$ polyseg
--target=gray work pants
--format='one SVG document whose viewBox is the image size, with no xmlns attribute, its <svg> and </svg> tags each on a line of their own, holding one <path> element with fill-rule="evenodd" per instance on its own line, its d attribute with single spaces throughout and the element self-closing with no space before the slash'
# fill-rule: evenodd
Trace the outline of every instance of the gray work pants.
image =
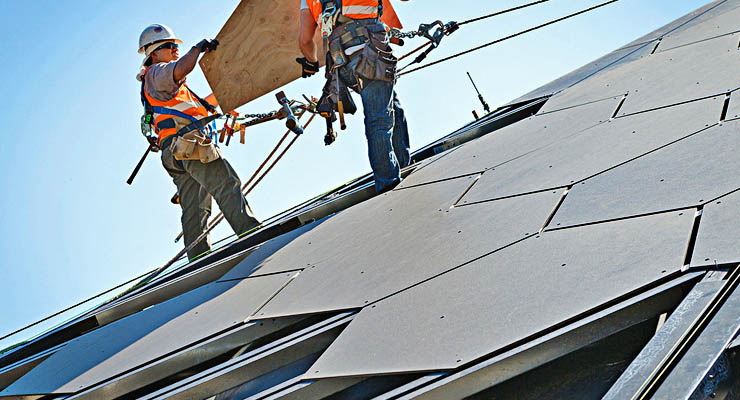
<svg viewBox="0 0 740 400">
<path fill-rule="evenodd" d="M 254 216 L 251 209 L 241 191 L 241 181 L 229 163 L 223 158 L 204 164 L 198 160 L 176 160 L 170 150 L 169 146 L 164 146 L 161 156 L 162 164 L 172 178 L 178 190 L 182 212 L 181 220 L 184 236 L 184 246 L 188 246 L 206 230 L 211 211 L 212 198 L 214 198 L 234 232 L 238 235 L 248 231 L 259 225 L 259 221 Z M 201 254 L 210 250 L 210 237 L 206 237 L 188 253 L 188 258 L 192 259 Z"/>
</svg>

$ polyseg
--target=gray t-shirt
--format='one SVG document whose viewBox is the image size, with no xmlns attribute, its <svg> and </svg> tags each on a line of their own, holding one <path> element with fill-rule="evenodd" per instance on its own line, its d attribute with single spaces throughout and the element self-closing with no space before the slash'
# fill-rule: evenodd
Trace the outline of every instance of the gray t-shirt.
<svg viewBox="0 0 740 400">
<path fill-rule="evenodd" d="M 174 81 L 174 69 L 177 62 L 173 61 L 168 63 L 158 63 L 151 66 L 145 76 L 145 89 L 148 95 L 155 99 L 163 101 L 167 101 L 173 98 L 177 93 L 181 85 L 185 83 L 185 79 L 179 82 Z"/>
</svg>

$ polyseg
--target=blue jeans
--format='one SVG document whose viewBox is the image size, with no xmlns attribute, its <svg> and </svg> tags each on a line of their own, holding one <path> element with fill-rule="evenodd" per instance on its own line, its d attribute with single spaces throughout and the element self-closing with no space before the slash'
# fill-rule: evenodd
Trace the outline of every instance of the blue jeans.
<svg viewBox="0 0 740 400">
<path fill-rule="evenodd" d="M 361 94 L 365 117 L 364 121 L 370 162 L 374 175 L 376 192 L 381 192 L 397 185 L 401 181 L 400 169 L 408 165 L 410 160 L 408 130 L 404 112 L 393 88 L 393 82 L 389 82 L 377 80 L 367 80 Z"/>
</svg>

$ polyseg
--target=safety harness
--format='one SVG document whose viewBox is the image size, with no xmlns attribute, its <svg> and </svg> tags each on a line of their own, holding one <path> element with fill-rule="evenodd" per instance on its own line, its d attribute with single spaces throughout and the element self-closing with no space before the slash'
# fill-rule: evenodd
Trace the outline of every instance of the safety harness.
<svg viewBox="0 0 740 400">
<path fill-rule="evenodd" d="M 326 76 L 327 82 L 323 89 L 323 93 L 318 103 L 317 111 L 327 119 L 327 127 L 335 120 L 334 111 L 339 111 L 341 121 L 344 113 L 353 114 L 358 110 L 349 93 L 350 88 L 359 93 L 363 90 L 365 80 L 395 81 L 397 60 L 393 55 L 389 43 L 390 37 L 387 27 L 379 19 L 382 15 L 382 0 L 377 1 L 377 17 L 361 19 L 353 19 L 342 14 L 342 0 L 321 0 L 322 12 L 319 18 L 325 43 L 326 52 Z"/>
<path fill-rule="evenodd" d="M 186 85 L 184 86 L 192 96 L 212 115 L 199 119 L 180 111 L 171 108 L 156 106 L 152 106 L 145 95 L 145 77 L 147 70 L 142 75 L 140 97 L 145 113 L 142 119 L 142 124 L 147 124 L 154 127 L 154 114 L 171 115 L 189 120 L 191 123 L 179 130 L 176 135 L 182 135 L 193 130 L 198 130 L 203 131 L 209 123 L 220 116 L 215 107 L 199 96 Z M 176 124 L 173 118 L 167 118 L 157 123 L 155 127 L 156 131 L 175 128 Z"/>
</svg>

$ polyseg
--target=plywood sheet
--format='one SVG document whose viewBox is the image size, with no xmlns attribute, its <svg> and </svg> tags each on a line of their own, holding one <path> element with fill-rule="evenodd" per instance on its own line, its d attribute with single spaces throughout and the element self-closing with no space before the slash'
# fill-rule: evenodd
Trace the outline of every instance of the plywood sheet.
<svg viewBox="0 0 740 400">
<path fill-rule="evenodd" d="M 423 281 L 440 273 L 470 261 L 537 232 L 544 223 L 561 196 L 559 190 L 471 207 L 449 208 L 473 180 L 467 177 L 392 192 L 372 199 L 342 212 L 296 240 L 291 257 L 310 265 L 258 314 L 262 318 L 311 313 L 360 307 Z"/>
<path fill-rule="evenodd" d="M 423 164 L 401 183 L 400 188 L 413 186 L 483 171 L 515 159 L 536 150 L 577 134 L 582 131 L 609 119 L 615 110 L 620 98 L 611 98 L 605 100 L 566 110 L 530 117 L 454 149 L 443 156 Z"/>
<path fill-rule="evenodd" d="M 205 54 L 201 59 L 199 64 L 223 111 L 230 111 L 301 77 L 301 69 L 294 59 L 301 56 L 297 41 L 300 24 L 300 0 L 242 0 L 216 37 L 220 43 L 216 51 Z M 320 54 L 323 47 L 318 31 L 315 38 Z"/>
<path fill-rule="evenodd" d="M 725 93 L 740 86 L 740 77 L 733 71 L 740 62 L 740 52 L 736 51 L 740 35 L 730 35 L 655 54 L 596 75 L 552 97 L 543 107 L 542 112 L 560 109 L 608 97 L 629 93 L 617 116 L 621 116 L 709 96 Z"/>
<path fill-rule="evenodd" d="M 740 136 L 740 122 L 732 121 L 719 126 L 715 126 L 585 181 L 572 189 L 554 217 L 552 226 L 567 226 L 681 208 L 696 206 L 740 188 L 740 183 L 737 178 L 740 174 L 740 160 L 737 156 L 738 140 Z"/>
<path fill-rule="evenodd" d="M 460 204 L 467 204 L 540 190 L 570 185 L 619 165 L 703 129 L 717 121 L 723 105 L 723 96 L 620 118 L 604 123 L 493 169 L 486 171 L 462 200 Z M 584 118 L 579 111 L 573 111 L 575 118 Z"/>
<path fill-rule="evenodd" d="M 252 314 L 290 278 L 293 274 L 281 274 L 224 283 L 214 282 L 128 317 L 105 326 L 73 340 L 30 372 L 1 392 L 0 396 L 36 393 L 68 393 L 75 392 L 167 354 L 240 323 Z"/>
<path fill-rule="evenodd" d="M 691 266 L 700 266 L 740 262 L 740 241 L 736 239 L 740 237 L 740 221 L 738 217 L 740 213 L 740 193 L 737 192 L 711 202 L 704 207 L 697 238 L 691 262 Z"/>
<path fill-rule="evenodd" d="M 373 306 L 364 308 L 310 370 L 306 378 L 352 375 L 378 374 L 451 369 L 508 346 L 654 282 L 680 270 L 691 227 L 691 216 L 670 213 L 661 215 L 545 233 L 525 240 L 507 248 L 385 299 Z"/>
<path fill-rule="evenodd" d="M 298 46 L 298 40 L 300 25 L 300 0 L 242 0 L 216 37 L 220 43 L 216 51 L 205 54 L 201 59 L 199 64 L 223 111 L 230 111 L 283 86 L 301 77 L 301 68 L 294 60 L 302 55 Z M 384 13 L 383 20 L 392 26 L 398 26 L 400 23 L 389 1 L 384 0 Z M 318 49 L 320 65 L 326 60 L 322 56 L 323 45 L 318 28 L 314 40 Z"/>
</svg>

